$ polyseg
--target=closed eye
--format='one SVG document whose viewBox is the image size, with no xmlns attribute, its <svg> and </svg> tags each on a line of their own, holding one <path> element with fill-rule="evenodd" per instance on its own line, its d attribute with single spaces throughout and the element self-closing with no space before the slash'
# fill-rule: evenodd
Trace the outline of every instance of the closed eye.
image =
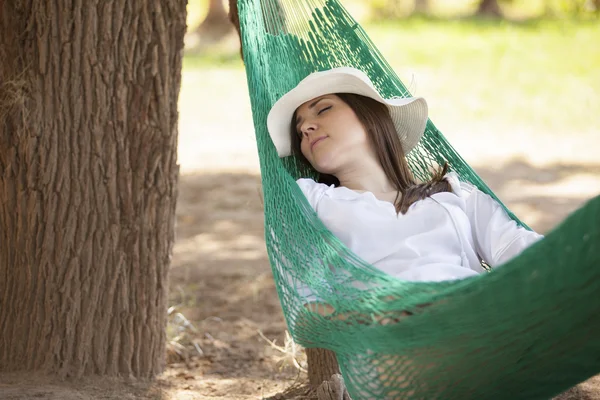
<svg viewBox="0 0 600 400">
<path fill-rule="evenodd" d="M 324 112 L 332 108 L 332 106 L 327 106 L 329 107 L 326 107 L 322 109 L 318 112 L 318 116 L 319 115 Z"/>
<path fill-rule="evenodd" d="M 318 111 L 317 115 L 319 115 L 328 110 L 332 108 L 332 105 L 325 107 L 322 109 Z M 298 137 L 301 139 L 303 139 L 305 135 L 300 131 L 302 130 L 297 130 L 296 132 Z M 297 126 L 299 126 L 301 121 L 298 121 Z"/>
</svg>

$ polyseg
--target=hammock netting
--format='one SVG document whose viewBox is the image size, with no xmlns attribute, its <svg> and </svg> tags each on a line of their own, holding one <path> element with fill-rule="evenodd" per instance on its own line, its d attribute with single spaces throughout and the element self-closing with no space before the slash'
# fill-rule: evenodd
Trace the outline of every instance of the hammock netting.
<svg viewBox="0 0 600 400">
<path fill-rule="evenodd" d="M 408 91 L 360 26 L 336 0 L 238 0 L 243 49 L 261 168 L 264 198 L 266 243 L 278 293 L 290 332 L 296 342 L 306 347 L 326 348 L 335 352 L 348 390 L 353 399 L 547 399 L 600 371 L 600 198 L 595 198 L 571 215 L 557 228 L 510 262 L 485 274 L 464 280 L 432 283 L 399 281 L 366 263 L 350 251 L 324 226 L 306 200 L 295 181 L 298 177 L 313 177 L 293 156 L 280 160 L 267 132 L 266 117 L 274 102 L 310 73 L 338 66 L 353 66 L 365 72 L 385 97 L 409 96 Z M 459 176 L 496 198 L 429 120 L 423 142 L 407 156 L 416 178 L 427 179 L 432 167 L 447 161 Z"/>
</svg>

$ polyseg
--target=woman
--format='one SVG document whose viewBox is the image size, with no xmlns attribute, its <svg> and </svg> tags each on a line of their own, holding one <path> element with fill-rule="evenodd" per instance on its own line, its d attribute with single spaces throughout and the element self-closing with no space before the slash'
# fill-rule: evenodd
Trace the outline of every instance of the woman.
<svg viewBox="0 0 600 400">
<path fill-rule="evenodd" d="M 492 266 L 501 265 L 543 236 L 518 226 L 496 201 L 470 184 L 460 181 L 455 173 L 447 173 L 447 165 L 437 171 L 429 182 L 417 183 L 411 173 L 405 157 L 418 143 L 424 132 L 427 120 L 427 105 L 423 98 L 383 99 L 366 75 L 357 69 L 342 67 L 311 74 L 272 106 L 267 121 L 269 132 L 280 157 L 294 155 L 312 167 L 320 176 L 319 182 L 309 179 L 299 179 L 298 184 L 312 207 L 328 229 L 359 257 L 384 272 L 407 281 L 439 281 L 465 278 L 484 272 L 481 260 Z"/>
<path fill-rule="evenodd" d="M 468 278 L 483 272 L 481 260 L 492 266 L 504 264 L 543 236 L 517 226 L 495 200 L 442 168 L 427 182 L 418 185 L 410 172 L 405 157 L 418 143 L 427 125 L 427 105 L 421 98 L 383 99 L 363 73 L 351 68 L 337 68 L 310 75 L 275 103 L 267 118 L 268 129 L 280 157 L 294 155 L 318 172 L 319 180 L 299 179 L 298 184 L 312 207 L 325 226 L 359 257 L 385 273 L 406 281 L 442 281 Z M 485 391 L 477 385 L 496 379 L 485 375 L 485 367 L 477 379 L 470 380 L 474 369 L 484 367 L 487 361 L 480 358 L 482 353 L 490 356 L 489 362 L 504 366 L 519 380 L 519 371 L 535 370 L 541 354 L 554 346 L 567 365 L 577 365 L 578 356 L 584 358 L 584 351 L 567 353 L 575 347 L 558 347 L 571 336 L 557 334 L 557 340 L 545 342 L 538 334 L 519 335 L 527 331 L 549 332 L 555 319 L 541 315 L 515 333 L 516 346 L 491 342 L 505 334 L 506 320 L 515 317 L 524 322 L 524 315 L 534 316 L 539 309 L 535 304 L 552 305 L 552 311 L 561 309 L 561 302 L 552 302 L 558 291 L 537 292 L 536 300 L 526 305 L 528 312 L 515 307 L 498 314 L 505 318 L 496 329 L 478 331 L 477 326 L 470 325 L 474 332 L 454 328 L 449 318 L 442 327 L 431 319 L 414 317 L 419 308 L 428 309 L 436 317 L 435 305 L 444 305 L 446 299 L 437 298 L 430 303 L 410 305 L 404 310 L 395 304 L 393 309 L 383 307 L 372 313 L 372 298 L 367 296 L 367 303 L 354 308 L 354 301 L 339 307 L 339 297 L 318 298 L 320 294 L 302 290 L 295 281 L 291 282 L 302 297 L 305 310 L 292 310 L 291 330 L 309 347 L 336 340 L 333 330 L 344 325 L 401 325 L 395 333 L 408 335 L 403 344 L 389 347 L 390 352 L 381 351 L 390 331 L 356 330 L 344 333 L 345 344 L 361 331 L 374 341 L 373 349 L 367 341 L 343 351 L 344 368 L 356 398 L 444 398 L 449 391 L 449 398 L 464 398 Z M 566 313 L 586 296 L 592 296 L 591 283 L 574 280 L 565 286 Z M 593 354 L 597 347 L 590 338 L 595 336 L 578 328 L 586 319 L 573 316 L 570 335 L 579 334 L 585 349 Z M 563 255 L 557 269 L 550 270 L 557 276 L 544 276 L 546 283 L 565 275 L 570 267 Z M 589 247 L 579 246 L 585 253 L 587 271 L 597 264 Z M 449 336 L 439 345 L 429 340 L 438 328 Z M 423 339 L 415 339 L 416 332 L 426 321 L 430 329 Z M 585 300 L 589 317 L 597 313 L 597 305 Z M 496 332 L 488 344 L 482 341 L 484 332 Z M 588 375 L 598 369 L 590 357 Z M 566 245 L 554 235 L 549 244 Z M 323 318 L 336 321 L 336 325 L 323 325 Z M 468 321 L 491 321 L 477 315 Z M 510 373 L 504 373 L 502 382 L 511 382 Z M 382 303 L 395 299 L 389 295 L 381 298 Z M 477 344 L 464 347 L 472 336 Z M 584 287 L 588 289 L 580 298 L 577 293 Z M 573 219 L 570 226 L 578 226 L 579 219 Z M 579 235 L 572 243 L 584 243 Z M 564 384 L 574 384 L 574 380 L 563 379 Z M 538 264 L 535 273 L 543 276 Z M 497 291 L 499 282 L 491 279 Z M 519 298 L 528 299 L 520 290 Z M 506 357 L 498 355 L 506 350 Z"/>
</svg>

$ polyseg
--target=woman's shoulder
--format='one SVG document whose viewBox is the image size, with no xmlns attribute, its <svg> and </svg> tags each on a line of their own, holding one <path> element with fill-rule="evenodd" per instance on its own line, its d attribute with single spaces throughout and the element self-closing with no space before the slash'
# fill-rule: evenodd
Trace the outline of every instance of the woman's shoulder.
<svg viewBox="0 0 600 400">
<path fill-rule="evenodd" d="M 480 209 L 487 208 L 495 210 L 501 205 L 488 194 L 482 191 L 475 185 L 467 181 L 461 180 L 456 172 L 450 172 L 444 177 L 450 184 L 453 193 L 464 203 L 466 208 L 476 208 Z"/>
<path fill-rule="evenodd" d="M 323 195 L 330 187 L 324 184 L 316 182 L 315 180 L 308 178 L 301 178 L 296 181 L 299 187 L 310 204 L 316 210 L 317 206 Z"/>
<path fill-rule="evenodd" d="M 348 200 L 358 200 L 370 194 L 367 192 L 363 193 L 359 193 L 342 186 L 326 185 L 328 184 L 319 183 L 312 179 L 308 178 L 301 178 L 296 181 L 298 185 L 311 204 L 315 206 L 324 196 L 333 201 Z"/>
<path fill-rule="evenodd" d="M 323 191 L 329 188 L 330 187 L 324 184 L 320 183 L 319 183 L 314 180 L 310 178 L 301 178 L 296 181 L 299 187 L 305 192 L 318 190 Z"/>
<path fill-rule="evenodd" d="M 476 187 L 472 184 L 468 182 L 461 180 L 456 172 L 453 171 L 446 174 L 444 178 L 450 185 L 452 192 L 456 195 L 462 198 L 465 198 L 469 196 L 475 191 L 476 191 Z"/>
</svg>

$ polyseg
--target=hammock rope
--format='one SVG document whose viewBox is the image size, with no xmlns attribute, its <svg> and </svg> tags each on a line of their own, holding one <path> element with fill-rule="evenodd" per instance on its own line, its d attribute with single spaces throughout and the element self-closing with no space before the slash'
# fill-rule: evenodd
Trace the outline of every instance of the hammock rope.
<svg viewBox="0 0 600 400">
<path fill-rule="evenodd" d="M 546 399 L 600 371 L 600 266 L 600 198 L 596 198 L 574 213 L 556 229 L 516 258 L 487 274 L 459 281 L 430 283 L 400 281 L 381 272 L 352 253 L 326 229 L 306 200 L 295 181 L 301 177 L 311 177 L 310 172 L 291 156 L 280 160 L 266 129 L 266 117 L 274 102 L 310 73 L 339 66 L 353 66 L 365 72 L 384 97 L 409 96 L 409 92 L 360 26 L 336 0 L 238 0 L 242 42 L 262 176 L 265 214 L 265 235 L 269 257 L 278 293 L 290 332 L 296 342 L 307 347 L 320 347 L 335 351 L 348 391 L 353 399 L 451 399 L 456 398 L 515 399 Z M 498 199 L 429 120 L 422 142 L 408 156 L 410 168 L 418 179 L 428 179 L 430 168 L 447 161 L 459 177 Z M 328 310 L 328 316 L 315 313 L 315 307 Z M 508 210 L 512 218 L 523 224 Z"/>
</svg>

